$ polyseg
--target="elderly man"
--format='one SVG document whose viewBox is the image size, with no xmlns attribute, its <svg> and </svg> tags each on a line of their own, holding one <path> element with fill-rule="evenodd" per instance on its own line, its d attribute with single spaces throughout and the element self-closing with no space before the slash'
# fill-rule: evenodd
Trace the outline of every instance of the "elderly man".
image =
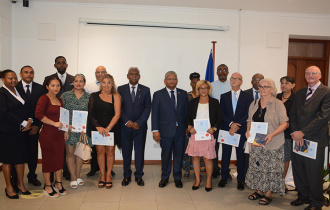
<svg viewBox="0 0 330 210">
<path fill-rule="evenodd" d="M 159 187 L 161 188 L 166 186 L 171 173 L 172 155 L 173 153 L 173 175 L 176 188 L 182 188 L 183 184 L 181 180 L 182 176 L 181 166 L 183 157 L 186 128 L 186 119 L 188 104 L 188 99 L 187 92 L 176 87 L 178 82 L 177 75 L 174 71 L 170 71 L 165 74 L 164 82 L 166 87 L 155 92 L 153 96 L 152 107 L 152 123 L 153 139 L 160 144 L 162 151 L 161 153 L 162 167 L 161 181 L 159 183 Z"/>
<path fill-rule="evenodd" d="M 264 80 L 264 76 L 262 74 L 258 73 L 254 75 L 253 76 L 251 82 L 252 86 L 253 87 L 244 91 L 249 95 L 252 100 L 252 101 L 257 99 L 260 98 L 259 87 L 259 83 L 263 78 Z"/>
<path fill-rule="evenodd" d="M 322 171 L 325 153 L 325 148 L 327 144 L 327 138 L 328 122 L 330 118 L 330 88 L 325 86 L 320 82 L 321 72 L 317 66 L 309 66 L 305 72 L 305 78 L 308 84 L 308 86 L 297 91 L 290 115 L 291 133 L 292 138 L 298 146 L 303 145 L 303 141 L 304 139 L 313 141 L 318 143 L 316 159 L 311 159 L 295 153 L 292 154 L 292 164 L 294 180 L 298 194 L 298 198 L 290 203 L 291 205 L 298 206 L 309 203 L 309 206 L 304 209 L 307 210 L 316 210 L 321 209 L 324 204 L 323 189 L 323 182 Z"/>
</svg>

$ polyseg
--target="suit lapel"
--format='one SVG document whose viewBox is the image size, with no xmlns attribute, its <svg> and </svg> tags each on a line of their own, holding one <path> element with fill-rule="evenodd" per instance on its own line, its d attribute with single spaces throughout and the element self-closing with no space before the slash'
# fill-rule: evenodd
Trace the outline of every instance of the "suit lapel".
<svg viewBox="0 0 330 210">
<path fill-rule="evenodd" d="M 312 102 L 318 98 L 317 96 L 322 92 L 322 91 L 324 87 L 323 83 L 322 85 L 321 83 L 320 85 L 313 94 L 312 96 L 307 103 L 305 102 L 305 104 L 304 108 L 308 106 L 309 104 L 314 103 Z M 306 94 L 307 89 L 307 87 L 305 92 Z M 306 101 L 306 97 L 305 96 L 305 101 Z"/>
<path fill-rule="evenodd" d="M 166 99 L 167 102 L 169 107 L 171 107 L 171 110 L 172 108 L 175 112 L 175 108 L 173 106 L 171 99 L 167 90 L 166 87 L 163 89 L 163 94 Z"/>
<path fill-rule="evenodd" d="M 17 84 L 16 89 L 22 98 L 25 99 L 26 98 L 26 94 L 23 87 L 22 81 L 21 81 Z"/>
</svg>

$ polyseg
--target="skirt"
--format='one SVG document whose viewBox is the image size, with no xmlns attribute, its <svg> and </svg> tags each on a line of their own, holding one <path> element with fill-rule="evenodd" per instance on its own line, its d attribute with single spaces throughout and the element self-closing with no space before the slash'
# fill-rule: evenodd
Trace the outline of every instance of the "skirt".
<svg viewBox="0 0 330 210">
<path fill-rule="evenodd" d="M 187 154 L 184 154 L 182 162 L 182 169 L 186 171 L 193 170 L 193 166 L 192 157 Z M 205 171 L 205 165 L 204 160 L 201 156 L 200 161 L 200 169 L 201 171 Z M 189 142 L 189 138 L 186 134 L 185 143 L 185 149 L 186 151 Z"/>
<path fill-rule="evenodd" d="M 211 135 L 211 140 L 195 141 L 195 135 L 191 135 L 190 139 L 189 137 L 189 142 L 185 153 L 193 157 L 204 157 L 208 159 L 212 159 L 216 158 L 215 146 L 216 142 L 213 135 Z"/>
</svg>

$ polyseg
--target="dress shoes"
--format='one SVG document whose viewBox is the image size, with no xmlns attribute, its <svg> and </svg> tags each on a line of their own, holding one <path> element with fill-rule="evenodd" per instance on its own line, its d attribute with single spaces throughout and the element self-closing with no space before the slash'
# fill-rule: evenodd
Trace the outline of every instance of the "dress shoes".
<svg viewBox="0 0 330 210">
<path fill-rule="evenodd" d="M 196 190 L 199 189 L 200 185 L 196 186 L 193 185 L 192 188 L 192 190 Z"/>
<path fill-rule="evenodd" d="M 321 210 L 322 208 L 323 207 L 318 207 L 310 205 L 306 207 L 305 210 Z"/>
<path fill-rule="evenodd" d="M 298 206 L 306 204 L 309 204 L 310 202 L 311 201 L 307 198 L 305 199 L 301 199 L 299 198 L 295 200 L 290 203 L 290 204 L 294 206 Z"/>
<path fill-rule="evenodd" d="M 168 183 L 168 179 L 164 180 L 166 179 L 161 179 L 161 181 L 159 183 L 159 187 L 161 188 L 165 187 Z"/>
<path fill-rule="evenodd" d="M 182 188 L 183 186 L 183 184 L 181 180 L 174 180 L 176 188 L 177 187 L 178 188 Z"/>
<path fill-rule="evenodd" d="M 7 192 L 5 188 L 5 190 L 6 196 L 11 199 L 19 199 L 19 198 L 18 194 L 14 194 L 16 195 L 10 196 Z"/>
<path fill-rule="evenodd" d="M 88 177 L 94 176 L 96 174 L 96 170 L 91 169 L 86 175 Z"/>
<path fill-rule="evenodd" d="M 221 179 L 219 183 L 218 182 L 218 187 L 222 187 L 221 188 L 225 187 L 226 183 L 227 185 L 227 180 Z"/>
<path fill-rule="evenodd" d="M 237 185 L 237 189 L 240 190 L 244 190 L 245 186 L 244 187 L 244 182 L 242 181 L 238 181 Z"/>
<path fill-rule="evenodd" d="M 137 183 L 137 185 L 142 186 L 144 186 L 144 180 L 141 178 L 143 177 L 139 178 L 135 178 L 135 180 Z"/>
<path fill-rule="evenodd" d="M 205 187 L 205 191 L 208 192 L 210 192 L 212 189 L 212 187 L 210 188 Z"/>
<path fill-rule="evenodd" d="M 71 176 L 69 172 L 70 171 L 65 171 L 64 173 L 63 171 L 63 176 L 67 181 L 71 181 Z"/>
<path fill-rule="evenodd" d="M 114 171 L 112 169 L 111 171 L 111 175 L 114 176 L 116 175 Z"/>
<path fill-rule="evenodd" d="M 131 183 L 131 177 L 126 177 L 128 178 L 124 178 L 122 182 L 122 186 L 126 186 L 129 185 L 130 181 Z"/>
<path fill-rule="evenodd" d="M 212 175 L 213 178 L 218 178 L 219 174 L 220 176 L 220 171 L 215 171 L 217 172 L 213 172 Z"/>
<path fill-rule="evenodd" d="M 36 178 L 34 179 L 28 179 L 28 183 L 33 185 L 34 186 L 41 186 L 41 182 Z"/>
</svg>

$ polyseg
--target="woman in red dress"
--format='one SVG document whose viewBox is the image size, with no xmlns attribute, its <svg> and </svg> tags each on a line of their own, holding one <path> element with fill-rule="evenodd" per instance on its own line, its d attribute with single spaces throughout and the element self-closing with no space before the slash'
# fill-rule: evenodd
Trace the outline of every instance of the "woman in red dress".
<svg viewBox="0 0 330 210">
<path fill-rule="evenodd" d="M 42 170 L 45 182 L 44 191 L 44 195 L 51 197 L 58 197 L 60 193 L 60 195 L 66 195 L 67 191 L 63 187 L 61 180 L 61 176 L 63 167 L 64 157 L 65 142 L 64 137 L 64 132 L 59 130 L 63 126 L 61 122 L 59 122 L 60 114 L 60 107 L 64 107 L 63 106 L 62 100 L 56 96 L 59 92 L 61 88 L 61 83 L 59 79 L 55 77 L 51 77 L 44 84 L 48 91 L 48 93 L 40 97 L 37 105 L 35 114 L 36 118 L 43 122 L 43 126 L 39 138 L 42 154 Z M 56 180 L 53 186 L 50 180 L 50 173 L 55 171 L 55 178 Z"/>
</svg>

